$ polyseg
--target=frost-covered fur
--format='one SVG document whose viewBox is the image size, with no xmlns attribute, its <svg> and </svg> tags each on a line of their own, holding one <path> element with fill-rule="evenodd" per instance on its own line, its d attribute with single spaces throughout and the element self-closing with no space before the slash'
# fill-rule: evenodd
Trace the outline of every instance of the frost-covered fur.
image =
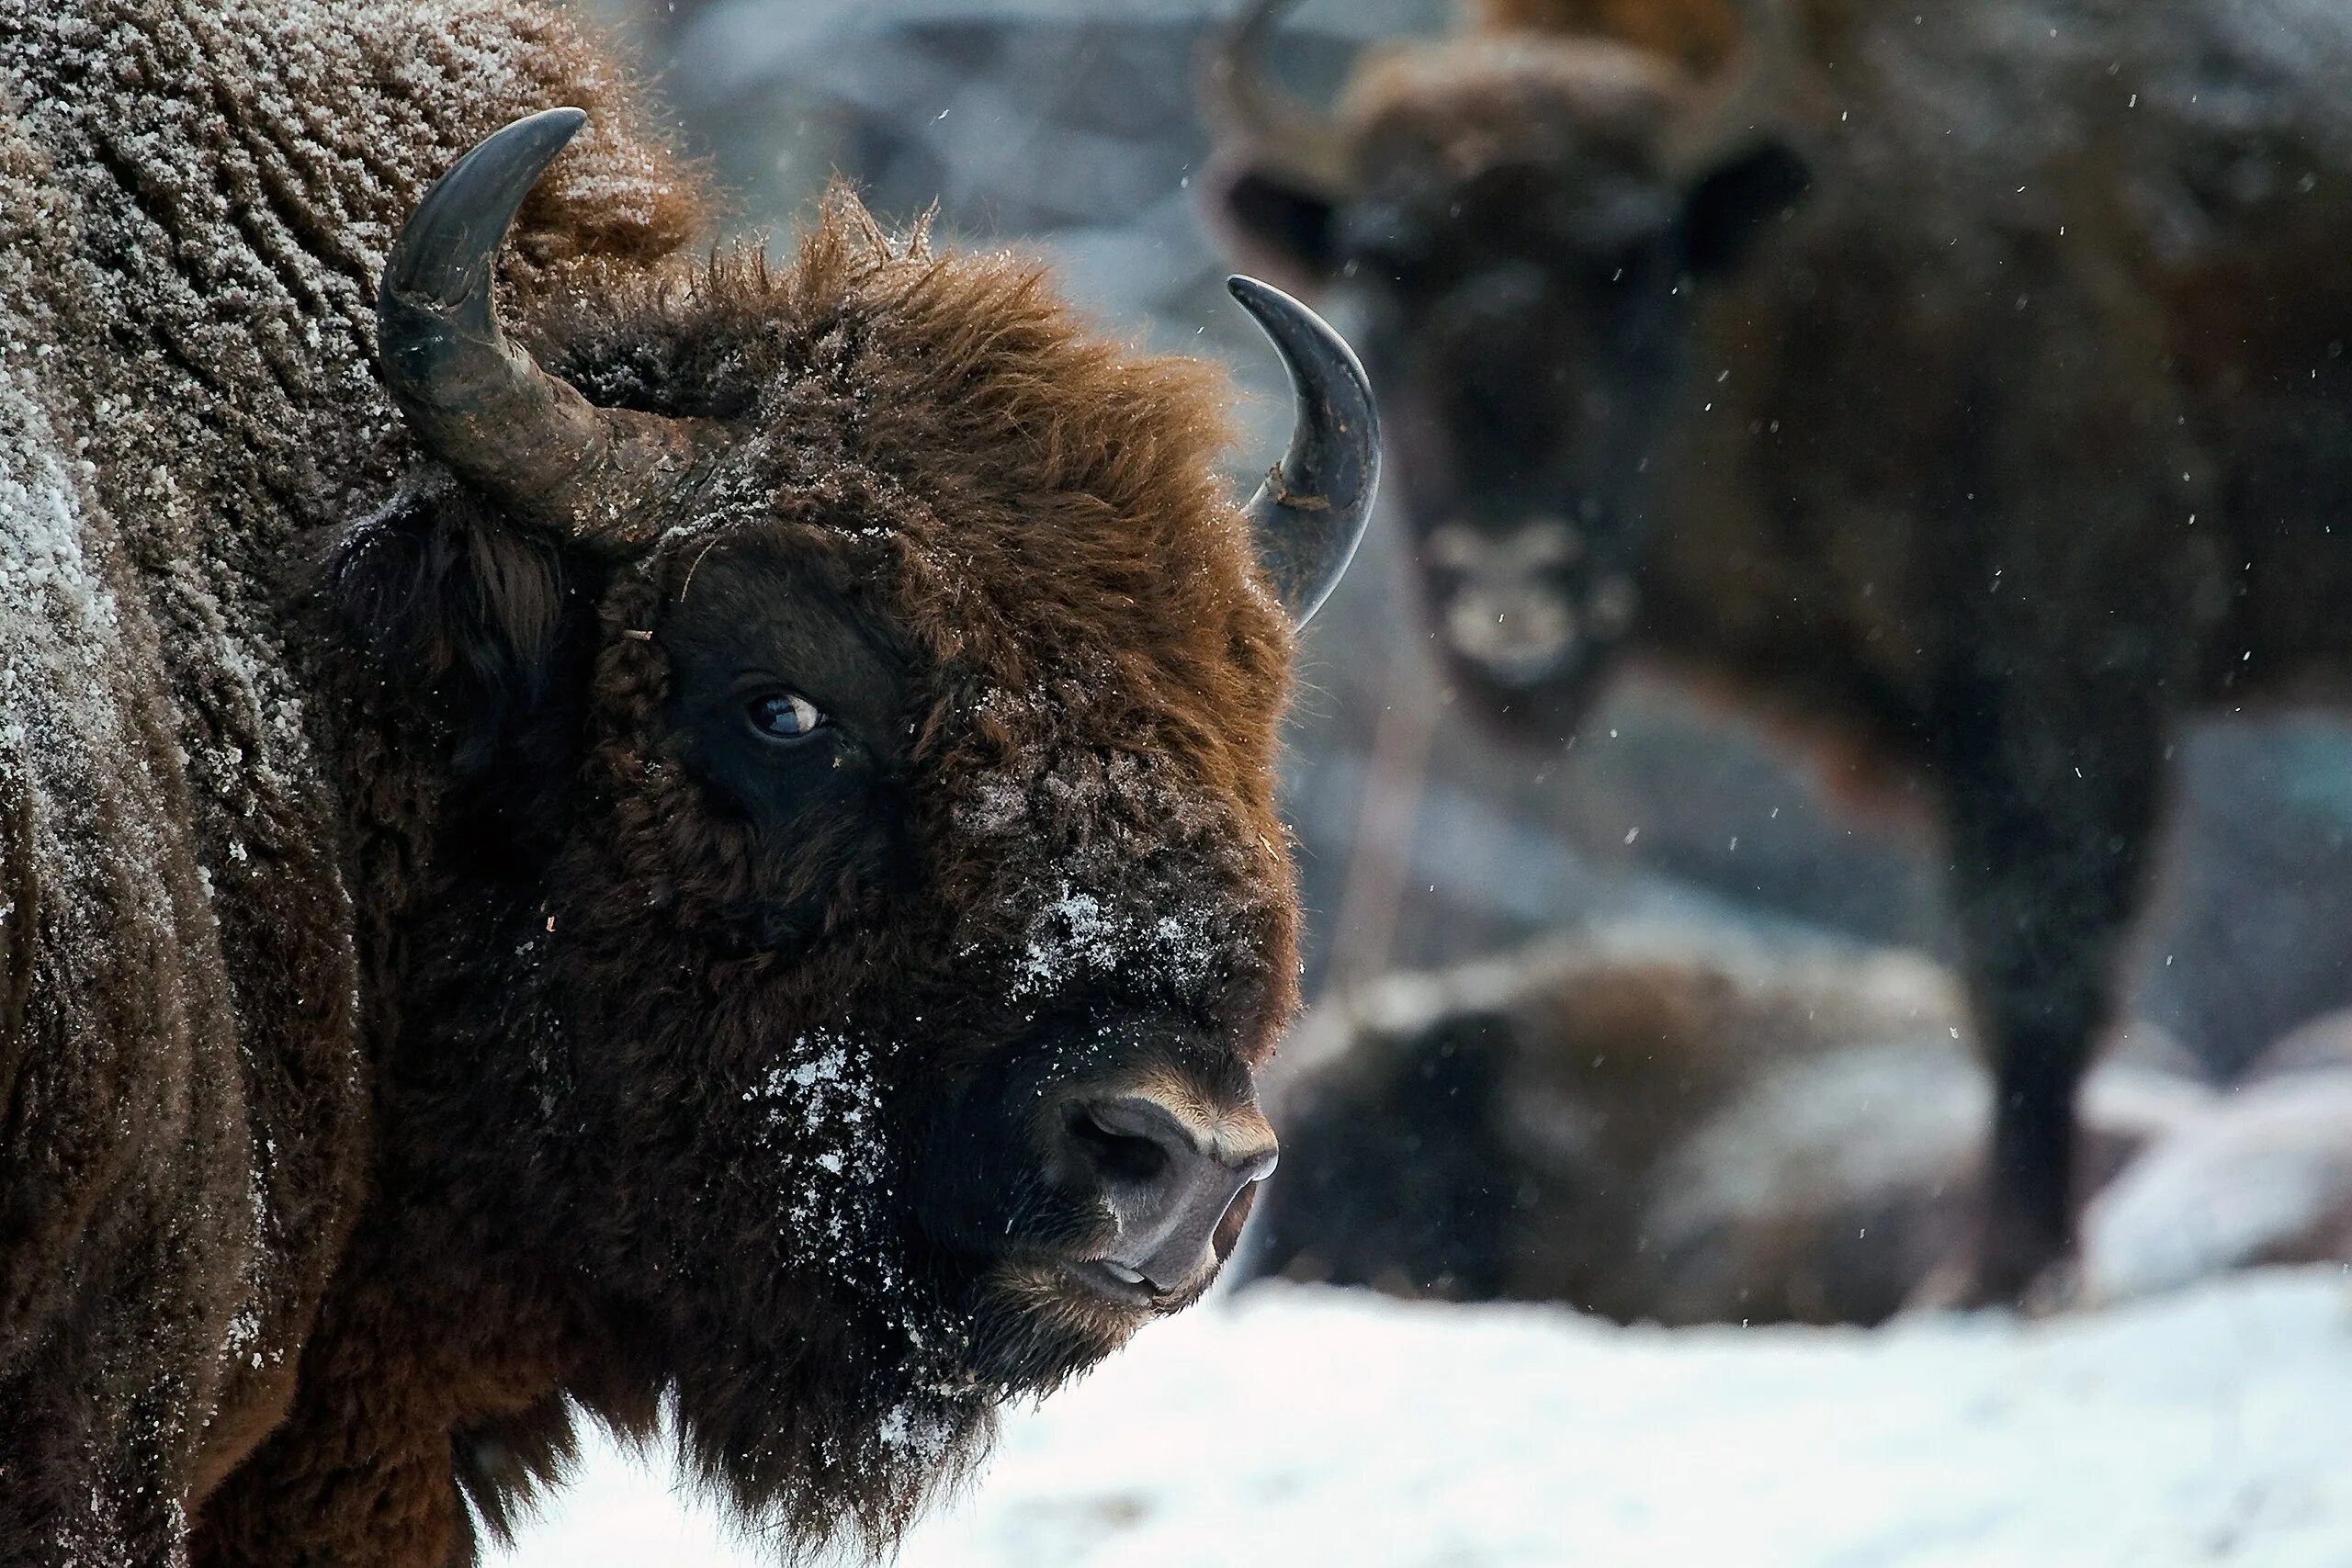
<svg viewBox="0 0 2352 1568">
<path fill-rule="evenodd" d="M 1026 267 L 889 243 L 843 198 L 784 268 L 688 254 L 702 201 L 569 26 L 512 0 L 0 1 L 0 1560 L 91 1562 L 201 1561 L 440 1564 L 471 1552 L 460 1487 L 497 1529 L 569 1444 L 566 1396 L 637 1432 L 673 1395 L 694 1459 L 752 1519 L 803 1543 L 842 1530 L 880 1540 L 982 1439 L 995 1398 L 1054 1382 L 1114 1346 L 1137 1321 L 1070 1297 L 1041 1260 L 1100 1222 L 1022 1170 L 978 1105 L 1042 1076 L 1162 1071 L 1236 1095 L 1291 998 L 1295 909 L 1270 775 L 1289 639 L 1211 466 L 1223 434 L 1213 377 L 1088 340 Z M 586 107 L 591 126 L 527 203 L 501 274 L 509 323 L 595 400 L 722 421 L 734 443 L 680 526 L 626 559 L 526 534 L 416 455 L 371 370 L 374 282 L 385 247 L 427 182 L 496 125 L 557 102 Z M 805 787 L 739 786 L 698 751 L 686 661 L 760 639 L 854 688 L 863 746 Z"/>
</svg>

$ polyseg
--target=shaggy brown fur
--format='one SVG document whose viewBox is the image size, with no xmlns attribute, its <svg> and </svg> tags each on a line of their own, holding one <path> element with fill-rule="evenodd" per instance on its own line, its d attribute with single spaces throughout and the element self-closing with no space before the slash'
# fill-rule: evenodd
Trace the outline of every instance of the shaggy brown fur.
<svg viewBox="0 0 2352 1568">
<path fill-rule="evenodd" d="M 1101 1243 L 1102 1209 L 1039 1159 L 1046 1091 L 1173 1075 L 1213 1103 L 1247 1103 L 1250 1066 L 1292 1001 L 1295 912 L 1271 774 L 1290 638 L 1212 465 L 1224 434 L 1216 377 L 1088 339 L 1029 266 L 888 243 L 847 197 L 830 205 L 789 266 L 690 254 L 702 199 L 570 28 L 514 0 L 185 6 L 164 0 L 0 3 L 0 310 L 6 311 L 0 585 L 0 1543 L 8 1562 L 174 1562 L 190 1520 L 201 1562 L 441 1564 L 470 1554 L 461 1487 L 497 1529 L 568 1449 L 567 1396 L 632 1432 L 673 1394 L 693 1459 L 754 1520 L 805 1544 L 843 1531 L 879 1540 L 983 1439 L 994 1400 L 1087 1366 L 1149 1316 L 1074 1291 L 1060 1262 Z M 623 559 L 526 532 L 414 453 L 371 372 L 374 285 L 385 248 L 428 181 L 497 124 L 563 101 L 589 108 L 591 129 L 527 202 L 500 277 L 517 334 L 598 401 L 720 422 L 727 452 L 672 530 Z M 817 698 L 831 721 L 807 745 L 747 760 L 739 685 L 751 668 Z"/>
<path fill-rule="evenodd" d="M 1989 1089 L 1963 1039 L 1962 998 L 1951 976 L 1915 955 L 1714 939 L 1635 928 L 1600 931 L 1433 975 L 1396 976 L 1317 1009 L 1298 1029 L 1269 1086 L 1285 1151 L 1245 1254 L 1248 1272 L 1373 1286 L 1397 1295 L 1560 1302 L 1622 1321 L 1877 1323 L 1933 1282 L 1961 1238 L 1978 1186 Z M 2185 1078 L 2118 1061 L 2094 1081 L 2086 1188 L 2097 1189 L 2148 1138 L 2194 1115 L 2207 1093 Z"/>
<path fill-rule="evenodd" d="M 1798 61 L 1764 93 L 1726 107 L 1723 77 L 1693 72 L 1727 6 L 1498 6 L 1496 19 L 1605 26 L 1619 36 L 1504 30 L 1384 51 L 1351 83 L 1323 167 L 1229 149 L 1225 209 L 1245 245 L 1363 299 L 1366 351 L 1448 668 L 1490 714 L 1550 745 L 1569 733 L 1622 654 L 1657 656 L 1854 739 L 1939 798 L 1973 1003 L 2001 1075 L 1994 1183 L 1976 1291 L 2013 1296 L 2069 1246 L 2072 1103 L 2142 889 L 2176 724 L 2195 704 L 2346 689 L 2352 646 L 2336 606 L 2352 589 L 2346 428 L 2352 304 L 2337 259 L 2352 239 L 2352 125 L 2335 89 L 2352 56 L 2323 10 L 2284 1 L 2081 6 L 2027 0 L 1950 6 L 1788 0 Z"/>
</svg>

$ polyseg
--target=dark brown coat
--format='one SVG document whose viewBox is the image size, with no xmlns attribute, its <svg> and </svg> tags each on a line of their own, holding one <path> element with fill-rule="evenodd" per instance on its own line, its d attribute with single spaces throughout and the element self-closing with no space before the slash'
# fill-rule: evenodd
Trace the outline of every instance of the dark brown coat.
<svg viewBox="0 0 2352 1568">
<path fill-rule="evenodd" d="M 0 1559 L 119 1562 L 198 1562 L 442 1565 L 474 1551 L 464 1496 L 499 1530 L 570 1445 L 570 1400 L 633 1432 L 673 1398 L 692 1462 L 752 1522 L 799 1540 L 888 1539 L 928 1488 L 974 1458 L 1002 1396 L 1048 1388 L 1205 1288 L 1248 1207 L 1235 1202 L 1200 1273 L 1148 1301 L 1077 1285 L 1111 1233 L 1074 1094 L 1151 1093 L 1205 1138 L 1258 1130 L 1250 1070 L 1294 999 L 1295 906 L 1271 773 L 1291 637 L 1213 464 L 1224 437 L 1217 377 L 1089 337 L 1028 264 L 886 238 L 848 197 L 829 204 L 786 264 L 700 249 L 704 198 L 571 27 L 520 0 L 182 6 L 161 0 L 24 0 L 0 14 Z M 499 273 L 507 322 L 541 361 L 604 404 L 707 422 L 722 454 L 656 534 L 618 546 L 528 526 L 419 453 L 373 372 L 376 284 L 387 247 L 428 183 L 495 126 L 558 102 L 586 107 L 591 129 L 528 200 Z M 788 750 L 745 737 L 747 676 L 817 699 L 823 723 Z"/>
</svg>

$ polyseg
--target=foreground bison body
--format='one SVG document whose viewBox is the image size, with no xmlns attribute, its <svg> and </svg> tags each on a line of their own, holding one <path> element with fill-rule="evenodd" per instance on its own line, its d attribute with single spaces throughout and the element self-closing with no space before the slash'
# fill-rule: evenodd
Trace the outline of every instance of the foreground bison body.
<svg viewBox="0 0 2352 1568">
<path fill-rule="evenodd" d="M 1454 676 L 1504 722 L 1556 740 L 1626 653 L 1655 655 L 1844 735 L 1939 796 L 1973 1004 L 2000 1066 L 1996 1169 L 1977 1285 L 2010 1294 L 2069 1245 L 2072 1105 L 2142 885 L 2176 720 L 2195 703 L 2344 689 L 2352 652 L 2337 605 L 2352 584 L 2346 432 L 2352 302 L 2334 280 L 2352 230 L 2341 30 L 2312 7 L 2279 4 L 1637 5 L 1495 5 L 1493 29 L 1374 58 L 1328 122 L 1269 94 L 1251 63 L 1272 7 L 1261 6 L 1218 62 L 1228 111 L 1224 210 L 1249 248 L 1360 299 L 1431 608 Z"/>
<path fill-rule="evenodd" d="M 1876 1323 L 1938 1283 L 1965 1235 L 1978 1190 L 1990 1089 L 1966 1044 L 1959 989 L 1947 973 L 1911 954 L 1715 939 L 1638 929 L 1602 930 L 1430 976 L 1396 976 L 1317 1009 L 1295 1033 L 1268 1087 L 1285 1151 L 1245 1248 L 1245 1271 L 1377 1287 L 1394 1293 L 1563 1303 L 1622 1321 Z M 2191 1082 L 2120 1060 L 2091 1080 L 2086 1184 L 2097 1188 L 2146 1140 L 2193 1116 L 2206 1094 Z"/>
<path fill-rule="evenodd" d="M 1046 1389 L 1207 1288 L 1272 1153 L 1251 1070 L 1293 998 L 1296 913 L 1270 776 L 1291 634 L 1346 557 L 1372 483 L 1369 411 L 1342 346 L 1279 295 L 1239 288 L 1299 376 L 1306 426 L 1278 482 L 1238 509 L 1211 472 L 1222 429 L 1214 378 L 1088 339 L 1027 267 L 889 241 L 842 197 L 785 265 L 693 253 L 700 197 L 567 28 L 526 5 L 197 7 L 90 0 L 0 6 L 0 310 L 6 310 L 0 631 L 0 1557 L 34 1562 L 202 1561 L 442 1563 L 469 1554 L 462 1494 L 498 1529 L 568 1448 L 571 1401 L 634 1431 L 672 1398 L 693 1461 L 750 1516 L 806 1539 L 893 1530 L 929 1483 L 970 1457 L 1006 1393 Z"/>
</svg>

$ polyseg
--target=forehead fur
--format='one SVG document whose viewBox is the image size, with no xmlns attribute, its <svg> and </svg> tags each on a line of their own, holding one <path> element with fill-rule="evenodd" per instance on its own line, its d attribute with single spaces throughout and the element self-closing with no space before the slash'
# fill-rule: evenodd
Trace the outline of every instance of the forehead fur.
<svg viewBox="0 0 2352 1568">
<path fill-rule="evenodd" d="M 694 567 L 714 543 L 755 536 L 825 568 L 902 660 L 909 769 L 930 904 L 985 952 L 1073 951 L 1091 963 L 1116 949 L 1204 1004 L 1217 975 L 1256 975 L 1246 1010 L 1271 1019 L 1288 1009 L 1296 913 L 1272 786 L 1292 642 L 1288 617 L 1263 587 L 1237 497 L 1214 468 L 1226 437 L 1227 379 L 1209 365 L 1141 353 L 1090 333 L 1032 264 L 1006 255 L 933 253 L 922 233 L 887 237 L 850 195 L 835 192 L 786 264 L 727 254 L 658 284 L 582 293 L 542 316 L 531 348 L 599 403 L 722 422 L 727 455 L 606 611 L 647 626 L 689 600 Z M 1187 967 L 1166 931 L 1197 929 L 1204 953 L 1253 930 L 1252 951 Z"/>
<path fill-rule="evenodd" d="M 1007 254 L 935 254 L 921 231 L 893 239 L 843 190 L 828 197 L 788 264 L 772 265 L 753 252 L 722 255 L 662 283 L 579 292 L 544 315 L 534 348 L 599 403 L 725 422 L 739 432 L 732 457 L 685 529 L 752 521 L 803 525 L 880 547 L 894 560 L 902 629 L 940 657 L 979 658 L 1017 680 L 1036 649 L 1068 640 L 1185 646 L 1227 659 L 1233 637 L 1285 654 L 1287 626 L 1258 583 L 1245 523 L 1215 466 L 1227 438 L 1228 382 L 1203 361 L 1143 354 L 1091 333 L 1053 292 L 1038 265 Z"/>
<path fill-rule="evenodd" d="M 1340 111 L 1352 139 L 1375 163 L 1399 155 L 1435 155 L 1454 177 L 1467 177 L 1487 167 L 1595 158 L 1641 169 L 1652 162 L 1660 130 L 1690 100 L 1695 81 L 1669 58 L 1611 39 L 1519 34 L 1477 34 L 1384 51 L 1367 62 L 1352 81 Z"/>
</svg>

